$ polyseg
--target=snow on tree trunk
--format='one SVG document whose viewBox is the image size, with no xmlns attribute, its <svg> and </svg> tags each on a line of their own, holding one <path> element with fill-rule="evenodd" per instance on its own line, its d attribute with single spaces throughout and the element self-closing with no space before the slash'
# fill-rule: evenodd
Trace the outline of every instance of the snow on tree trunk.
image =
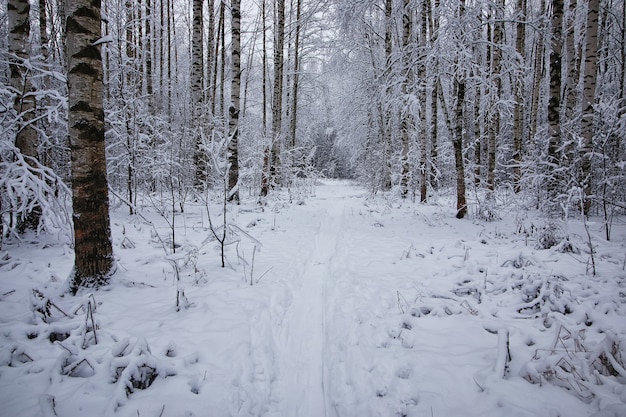
<svg viewBox="0 0 626 417">
<path fill-rule="evenodd" d="M 500 131 L 500 100 L 502 93 L 501 66 L 503 41 L 502 15 L 504 8 L 504 3 L 497 2 L 494 6 L 494 18 L 493 29 L 491 75 L 493 78 L 493 88 L 494 92 L 491 95 L 493 102 L 490 118 L 488 132 L 487 186 L 492 192 L 495 188 L 496 160 L 497 141 Z"/>
<path fill-rule="evenodd" d="M 36 101 L 31 79 L 32 75 L 28 68 L 27 63 L 30 57 L 31 48 L 30 41 L 30 5 L 28 0 L 10 0 L 7 5 L 9 22 L 9 56 L 10 79 L 11 85 L 16 92 L 13 107 L 17 115 L 17 130 L 15 138 L 15 144 L 30 165 L 34 165 L 38 159 L 38 135 L 32 123 L 35 115 Z M 28 229 L 37 229 L 41 215 L 41 208 L 36 203 L 28 213 L 22 213 L 19 219 L 18 230 L 22 232 Z M 25 207 L 31 207 L 30 202 Z"/>
<path fill-rule="evenodd" d="M 426 113 L 426 109 L 427 91 L 426 86 L 427 82 L 426 71 L 426 64 L 427 26 L 428 25 L 427 12 L 428 0 L 422 0 L 420 35 L 420 57 L 418 74 L 418 78 L 422 84 L 420 91 L 420 101 L 422 105 L 420 108 L 420 162 L 419 172 L 420 192 L 420 202 L 427 202 L 427 176 L 430 169 L 428 161 L 428 127 Z"/>
<path fill-rule="evenodd" d="M 152 34 L 152 26 L 153 22 L 152 17 L 152 0 L 146 0 L 145 7 L 145 21 L 144 25 L 145 29 L 145 71 L 146 93 L 148 96 L 149 109 L 152 111 L 153 107 L 153 94 L 154 90 L 153 81 L 153 46 L 154 40 Z"/>
<path fill-rule="evenodd" d="M 591 207 L 592 197 L 592 183 L 591 179 L 592 171 L 592 166 L 591 162 L 593 149 L 594 123 L 594 107 L 597 78 L 598 46 L 598 28 L 599 0 L 589 0 L 586 34 L 583 91 L 583 116 L 581 122 L 581 133 L 583 138 L 582 153 L 582 177 L 585 198 L 584 205 L 584 211 L 587 215 Z"/>
<path fill-rule="evenodd" d="M 69 119 L 68 121 L 72 163 L 71 168 L 73 200 L 73 214 L 75 241 L 75 261 L 71 285 L 72 292 L 76 292 L 80 286 L 97 287 L 107 284 L 113 268 L 113 262 L 111 238 L 104 138 L 104 126 L 102 70 L 102 61 L 99 42 L 101 34 L 101 19 L 99 2 L 92 2 L 88 0 L 74 0 L 67 3 L 66 34 L 66 54 L 68 66 Z"/>
<path fill-rule="evenodd" d="M 430 134 L 431 138 L 430 149 L 430 184 L 436 190 L 439 173 L 438 175 L 438 118 L 439 94 L 438 92 L 439 84 L 437 72 L 438 72 L 438 62 L 435 56 L 433 72 L 435 75 L 432 82 L 431 101 L 431 111 Z M 438 13 L 439 7 L 439 0 L 427 0 L 428 5 L 430 37 L 430 45 L 432 49 L 436 45 L 439 29 L 439 17 Z"/>
</svg>

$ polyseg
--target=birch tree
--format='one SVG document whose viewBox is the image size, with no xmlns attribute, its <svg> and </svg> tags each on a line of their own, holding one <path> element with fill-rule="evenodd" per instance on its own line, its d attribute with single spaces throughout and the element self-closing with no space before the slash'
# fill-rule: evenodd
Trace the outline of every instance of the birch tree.
<svg viewBox="0 0 626 417">
<path fill-rule="evenodd" d="M 493 16 L 494 16 L 491 60 L 491 69 L 490 74 L 492 79 L 493 89 L 491 96 L 492 100 L 488 132 L 488 142 L 487 185 L 490 191 L 495 190 L 496 159 L 497 143 L 500 130 L 500 102 L 502 94 L 502 81 L 501 77 L 503 38 L 503 30 L 502 15 L 504 8 L 504 1 L 496 1 L 494 7 Z"/>
<path fill-rule="evenodd" d="M 598 50 L 598 31 L 599 25 L 598 20 L 600 4 L 599 0 L 589 0 L 587 17 L 586 32 L 583 91 L 583 116 L 581 122 L 581 134 L 583 139 L 582 152 L 582 181 L 584 193 L 584 215 L 589 214 L 592 201 L 592 166 L 591 162 L 592 158 L 594 133 L 594 110 L 597 74 Z"/>
<path fill-rule="evenodd" d="M 411 141 L 414 125 L 412 110 L 413 105 L 409 88 L 412 88 L 413 80 L 413 72 L 411 58 L 413 24 L 412 13 L 412 8 L 409 0 L 404 0 L 402 14 L 402 26 L 403 30 L 402 39 L 403 64 L 402 73 L 402 91 L 404 98 L 401 117 L 401 133 L 402 137 L 401 148 L 401 167 L 400 194 L 405 199 L 408 193 L 410 171 L 409 160 L 409 156 Z"/>
<path fill-rule="evenodd" d="M 67 3 L 66 34 L 66 54 L 68 66 L 69 118 L 68 122 L 72 162 L 71 174 L 72 178 L 75 263 L 71 278 L 71 290 L 75 293 L 79 287 L 97 287 L 107 284 L 113 269 L 113 265 L 104 139 L 104 125 L 102 71 L 102 61 L 100 49 L 101 29 L 100 3 L 87 0 L 75 0 Z"/>
<path fill-rule="evenodd" d="M 193 0 L 192 5 L 192 28 L 191 51 L 191 71 L 190 80 L 192 115 L 192 122 L 194 126 L 194 134 L 196 138 L 194 159 L 195 165 L 195 186 L 200 186 L 206 182 L 207 170 L 207 160 L 203 146 L 203 122 L 202 120 L 204 92 L 203 83 L 204 66 L 203 21 L 203 0 Z"/>
<path fill-rule="evenodd" d="M 525 135 L 524 125 L 526 112 L 524 112 L 525 72 L 524 70 L 526 62 L 526 24 L 525 20 L 527 15 L 527 0 L 517 0 L 517 21 L 515 25 L 515 47 L 518 64 L 516 73 L 514 74 L 513 85 L 514 90 L 513 143 L 513 153 L 512 160 L 514 173 L 513 178 L 515 192 L 519 193 L 521 189 L 522 170 L 521 166 L 522 162 L 522 148 L 524 141 Z"/>
<path fill-rule="evenodd" d="M 427 73 L 426 69 L 427 61 L 427 41 L 428 19 L 428 14 L 427 10 L 428 4 L 428 0 L 421 0 L 421 18 L 419 46 L 418 79 L 421 84 L 419 95 L 421 104 L 420 113 L 420 140 L 419 138 L 420 150 L 419 179 L 420 187 L 420 202 L 427 202 L 428 176 L 430 169 L 429 163 L 428 146 L 429 139 L 428 132 L 428 126 L 426 114 L 427 86 Z"/>
<path fill-rule="evenodd" d="M 548 111 L 549 133 L 549 138 L 547 158 L 547 204 L 544 205 L 546 214 L 553 216 L 557 214 L 558 208 L 557 198 L 559 197 L 562 178 L 559 149 L 562 144 L 561 131 L 561 87 L 562 81 L 561 77 L 562 63 L 562 41 L 563 11 L 564 7 L 563 0 L 552 0 L 550 67 L 549 75 L 550 83 Z"/>
<path fill-rule="evenodd" d="M 467 213 L 465 170 L 465 166 L 463 154 L 463 133 L 465 94 L 466 86 L 465 73 L 466 69 L 462 67 L 462 61 L 461 52 L 457 52 L 458 54 L 456 63 L 457 67 L 453 82 L 456 93 L 456 104 L 453 133 L 453 142 L 456 176 L 456 208 L 457 210 L 456 217 L 461 220 Z M 460 0 L 459 5 L 458 18 L 462 29 L 463 27 L 465 12 L 465 0 Z M 460 48 L 462 45 L 456 46 Z"/>
<path fill-rule="evenodd" d="M 291 140 L 291 147 L 295 149 L 296 143 L 296 138 L 298 114 L 298 101 L 300 73 L 301 60 L 300 55 L 301 44 L 300 43 L 302 30 L 303 32 L 302 11 L 302 0 L 296 0 L 295 34 L 294 45 L 294 61 L 292 95 L 290 127 L 289 132 Z"/>
<path fill-rule="evenodd" d="M 34 166 L 38 160 L 38 135 L 33 123 L 35 115 L 36 101 L 31 78 L 32 74 L 29 62 L 31 48 L 30 39 L 30 5 L 28 0 L 10 0 L 7 5 L 9 22 L 9 58 L 10 80 L 14 95 L 13 107 L 17 119 L 16 128 L 15 145 L 29 165 Z M 18 217 L 18 231 L 23 232 L 27 229 L 37 230 L 41 214 L 41 208 L 36 202 L 26 202 L 27 211 Z"/>
<path fill-rule="evenodd" d="M 232 76 L 231 85 L 231 103 L 229 109 L 229 133 L 228 156 L 228 200 L 239 202 L 239 192 L 238 188 L 239 174 L 238 146 L 239 130 L 240 97 L 241 77 L 241 44 L 240 40 L 241 36 L 240 32 L 241 18 L 240 0 L 232 0 L 231 5 L 231 72 Z"/>
<path fill-rule="evenodd" d="M 273 86 L 272 109 L 271 141 L 269 155 L 266 156 L 263 176 L 261 188 L 261 195 L 266 196 L 271 186 L 277 179 L 279 171 L 281 139 L 282 131 L 283 77 L 284 48 L 285 28 L 285 0 L 275 0 L 276 14 L 274 25 L 274 75 Z"/>
</svg>

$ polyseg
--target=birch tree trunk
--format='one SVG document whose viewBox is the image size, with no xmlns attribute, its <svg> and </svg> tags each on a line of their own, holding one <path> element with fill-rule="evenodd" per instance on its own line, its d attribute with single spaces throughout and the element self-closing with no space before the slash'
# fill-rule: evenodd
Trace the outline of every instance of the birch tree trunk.
<svg viewBox="0 0 626 417">
<path fill-rule="evenodd" d="M 598 17 L 600 5 L 598 0 L 589 0 L 586 30 L 586 35 L 583 89 L 583 113 L 581 123 L 581 133 L 583 138 L 582 155 L 582 179 L 584 194 L 584 214 L 588 215 L 591 207 L 592 199 L 592 164 L 591 164 L 593 148 L 594 124 L 594 108 L 597 79 L 598 45 Z"/>
<path fill-rule="evenodd" d="M 294 149 L 296 145 L 296 139 L 298 108 L 299 77 L 300 67 L 300 38 L 303 27 L 301 20 L 301 14 L 302 0 L 297 0 L 296 5 L 295 39 L 294 42 L 294 65 L 293 84 L 292 93 L 293 95 L 291 109 L 290 130 L 291 146 Z"/>
<path fill-rule="evenodd" d="M 431 111 L 430 134 L 431 138 L 430 149 L 430 178 L 429 182 L 434 189 L 438 188 L 438 148 L 438 111 L 439 103 L 438 99 L 439 95 L 438 91 L 439 87 L 438 74 L 438 64 L 437 57 L 434 57 L 434 67 L 433 69 L 434 75 L 432 83 L 431 102 Z M 431 49 L 435 47 L 437 42 L 439 29 L 439 0 L 427 0 L 428 2 L 430 37 L 430 41 Z"/>
<path fill-rule="evenodd" d="M 500 98 L 502 94 L 501 65 L 503 41 L 503 31 L 501 19 L 504 6 L 503 2 L 497 1 L 494 7 L 494 18 L 493 39 L 492 46 L 493 50 L 492 55 L 492 68 L 491 72 L 493 79 L 493 93 L 491 94 L 492 106 L 490 121 L 489 126 L 487 164 L 487 186 L 490 191 L 495 190 L 496 154 L 497 141 L 500 131 Z"/>
<path fill-rule="evenodd" d="M 563 0 L 552 0 L 552 15 L 551 19 L 552 27 L 552 38 L 550 54 L 550 96 L 548 106 L 549 140 L 547 159 L 546 185 L 548 201 L 543 205 L 547 215 L 554 216 L 558 213 L 558 204 L 557 200 L 559 196 L 561 184 L 560 161 L 559 149 L 562 143 L 561 134 L 561 95 L 562 39 L 563 13 L 564 6 Z"/>
<path fill-rule="evenodd" d="M 222 41 L 224 29 L 224 2 L 220 1 L 218 23 L 214 48 L 213 69 L 212 73 L 213 77 L 211 83 L 211 114 L 215 115 L 217 111 L 216 108 L 218 101 L 217 93 L 218 91 L 218 81 L 219 65 L 220 59 L 218 58 Z"/>
<path fill-rule="evenodd" d="M 484 86 L 478 84 L 474 90 L 474 102 L 472 114 L 473 118 L 473 122 L 474 158 L 474 183 L 475 187 L 481 187 L 483 180 L 481 176 L 482 167 L 483 151 L 482 129 L 484 128 L 483 117 L 481 110 L 481 102 L 483 95 Z"/>
<path fill-rule="evenodd" d="M 564 100 L 563 105 L 562 126 L 565 126 L 563 138 L 564 154 L 565 158 L 563 164 L 570 166 L 574 166 L 576 157 L 576 146 L 580 125 L 579 119 L 580 113 L 578 94 L 578 87 L 580 76 L 580 67 L 578 57 L 581 53 L 581 49 L 576 41 L 576 22 L 577 0 L 569 0 L 566 18 L 564 39 L 562 52 L 563 50 L 566 66 L 566 74 L 562 88 Z"/>
<path fill-rule="evenodd" d="M 241 52 L 240 39 L 240 21 L 241 19 L 240 0 L 231 0 L 231 71 L 232 75 L 231 86 L 231 104 L 229 108 L 229 129 L 228 162 L 229 167 L 228 174 L 228 200 L 239 202 L 239 193 L 238 189 L 239 173 L 238 150 L 239 121 L 240 103 L 241 71 L 241 61 L 240 56 Z"/>
<path fill-rule="evenodd" d="M 546 10 L 545 0 L 541 0 L 539 5 L 538 16 L 540 23 L 539 29 L 537 32 L 537 38 L 535 42 L 534 62 L 532 88 L 530 115 L 529 138 L 531 143 L 535 141 L 538 129 L 539 120 L 538 116 L 541 91 L 542 80 L 544 79 L 543 74 L 545 63 L 544 50 L 545 52 L 545 42 L 544 33 L 546 30 L 546 26 L 543 22 L 543 16 Z"/>
<path fill-rule="evenodd" d="M 455 160 L 456 176 L 457 206 L 457 212 L 456 217 L 461 220 L 467 214 L 466 189 L 464 164 L 463 149 L 463 127 L 465 92 L 465 76 L 463 68 L 458 68 L 453 81 L 456 94 L 456 102 L 455 121 L 453 137 L 453 144 Z M 465 12 L 465 0 L 460 0 L 459 11 L 459 21 L 462 28 Z M 457 56 L 457 62 L 461 60 L 461 56 Z"/>
<path fill-rule="evenodd" d="M 204 70 L 203 35 L 203 0 L 193 0 L 192 7 L 192 33 L 191 56 L 191 89 L 192 105 L 196 107 L 203 102 L 203 74 Z M 194 118 L 199 115 L 195 114 Z"/>
<path fill-rule="evenodd" d="M 221 1 L 219 17 L 220 22 L 219 24 L 220 28 L 219 39 L 220 56 L 219 63 L 220 61 L 219 70 L 219 92 L 217 100 L 218 104 L 218 108 L 217 112 L 220 117 L 224 117 L 225 107 L 225 99 L 226 55 L 225 28 L 226 24 L 225 19 L 225 11 L 226 7 L 225 0 Z"/>
<path fill-rule="evenodd" d="M 380 130 L 384 145 L 384 149 L 382 155 L 382 169 L 381 182 L 384 189 L 388 190 L 392 187 L 390 154 L 393 148 L 392 138 L 391 117 L 391 113 L 388 106 L 382 103 L 391 93 L 392 78 L 393 74 L 392 67 L 392 60 L 393 46 L 392 33 L 394 29 L 393 24 L 393 0 L 385 0 L 385 67 L 384 72 L 386 75 L 385 96 L 379 99 Z"/>
<path fill-rule="evenodd" d="M 525 88 L 524 81 L 525 76 L 524 70 L 526 59 L 525 47 L 526 29 L 526 0 L 517 0 L 517 7 L 516 40 L 516 47 L 518 66 L 513 82 L 515 102 L 513 120 L 513 171 L 514 191 L 517 193 L 521 191 L 522 168 L 521 170 L 524 137 L 524 122 L 525 118 L 524 105 L 525 100 L 524 95 Z"/>
<path fill-rule="evenodd" d="M 274 51 L 274 81 L 272 117 L 272 162 L 271 169 L 273 173 L 271 176 L 275 182 L 278 171 L 279 158 L 282 130 L 283 86 L 284 52 L 285 26 L 285 0 L 277 0 L 276 4 L 277 10 Z"/>
<path fill-rule="evenodd" d="M 9 64 L 11 85 L 15 92 L 15 99 L 13 105 L 18 120 L 15 144 L 30 165 L 34 165 L 39 160 L 38 153 L 38 135 L 33 125 L 36 107 L 36 101 L 31 80 L 31 75 L 26 65 L 25 65 L 30 57 L 30 5 L 28 0 L 9 0 L 7 5 L 9 22 Z M 17 228 L 19 232 L 23 232 L 27 229 L 37 230 L 42 212 L 40 205 L 35 205 L 19 218 Z M 30 207 L 32 203 L 28 202 L 25 206 Z"/>
<path fill-rule="evenodd" d="M 40 38 L 40 42 L 41 52 L 45 60 L 47 61 L 49 54 L 49 41 L 48 32 L 47 7 L 47 0 L 38 0 L 39 10 L 39 18 Z"/>
<path fill-rule="evenodd" d="M 284 43 L 285 19 L 285 0 L 277 0 L 275 5 L 276 11 L 274 38 L 274 85 L 272 104 L 272 121 L 270 153 L 266 162 L 270 164 L 264 171 L 264 175 L 270 175 L 262 181 L 261 195 L 268 195 L 269 187 L 277 180 L 280 157 L 280 153 L 282 118 L 282 99 Z"/>
<path fill-rule="evenodd" d="M 467 213 L 466 193 L 465 172 L 464 168 L 463 149 L 463 109 L 465 94 L 465 81 L 458 76 L 454 80 L 457 91 L 457 97 L 455 123 L 455 127 L 453 139 L 453 144 L 455 160 L 456 176 L 457 206 L 457 212 L 456 217 L 461 220 Z"/>
<path fill-rule="evenodd" d="M 214 51 L 215 27 L 214 4 L 214 0 L 207 0 L 208 23 L 206 45 L 207 52 L 206 67 L 205 73 L 206 77 L 205 88 L 206 88 L 205 95 L 205 101 L 210 102 L 214 100 L 213 93 L 213 76 L 212 78 L 214 64 L 213 66 L 216 55 Z"/>
<path fill-rule="evenodd" d="M 418 63 L 418 79 L 422 85 L 420 92 L 420 101 L 422 105 L 420 109 L 420 164 L 419 171 L 420 193 L 420 202 L 427 202 L 427 191 L 428 187 L 427 176 L 430 170 L 428 159 L 428 127 L 426 113 L 427 87 L 426 66 L 426 59 L 427 37 L 428 21 L 427 8 L 428 4 L 427 0 L 422 0 L 421 4 L 422 8 L 421 13 L 420 42 L 420 60 Z"/>
<path fill-rule="evenodd" d="M 71 153 L 72 193 L 75 251 L 75 262 L 71 280 L 71 290 L 75 293 L 79 287 L 99 287 L 108 283 L 113 267 L 113 260 L 111 238 L 104 138 L 104 117 L 102 97 L 102 60 L 98 41 L 101 35 L 100 3 L 87 0 L 75 0 L 67 2 L 66 35 L 66 54 L 68 66 L 67 80 L 69 97 L 69 134 Z"/>
<path fill-rule="evenodd" d="M 146 93 L 148 97 L 148 104 L 151 113 L 153 109 L 153 90 L 154 90 L 152 77 L 153 77 L 153 49 L 154 40 L 152 34 L 152 27 L 153 23 L 152 12 L 152 0 L 146 0 L 145 5 L 145 58 L 145 73 Z"/>
<path fill-rule="evenodd" d="M 204 69 L 203 20 L 203 0 L 193 0 L 192 7 L 192 15 L 191 64 L 191 77 L 190 84 L 191 92 L 192 124 L 195 125 L 194 134 L 196 135 L 194 156 L 195 170 L 195 183 L 196 187 L 200 187 L 206 182 L 207 172 L 207 159 L 203 148 L 202 121 L 202 105 L 204 97 L 203 80 Z"/>
<path fill-rule="evenodd" d="M 413 30 L 412 13 L 412 9 L 410 0 L 404 0 L 402 17 L 403 27 L 403 46 L 402 50 L 403 54 L 403 69 L 402 92 L 404 97 L 403 104 L 403 110 L 401 116 L 401 133 L 402 137 L 401 150 L 401 180 L 400 189 L 401 195 L 404 199 L 408 195 L 409 179 L 410 173 L 409 160 L 410 140 L 412 135 L 413 127 L 412 106 L 409 88 L 412 88 L 413 78 L 412 76 L 413 72 L 411 60 L 412 28 Z"/>
<path fill-rule="evenodd" d="M 262 28 L 262 102 L 262 138 L 265 138 L 267 133 L 267 62 L 267 29 L 265 21 L 266 17 L 266 0 L 261 0 Z M 266 158 L 265 155 L 268 152 L 264 152 L 264 162 Z M 269 165 L 269 158 L 267 161 L 267 165 Z"/>
</svg>

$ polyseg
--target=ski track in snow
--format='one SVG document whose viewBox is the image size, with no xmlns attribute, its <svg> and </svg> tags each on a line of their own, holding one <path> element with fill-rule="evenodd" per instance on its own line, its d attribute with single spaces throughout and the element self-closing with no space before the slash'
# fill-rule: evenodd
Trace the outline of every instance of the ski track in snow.
<svg viewBox="0 0 626 417">
<path fill-rule="evenodd" d="M 286 338 L 281 347 L 281 356 L 278 360 L 278 366 L 288 371 L 281 382 L 282 386 L 281 390 L 286 396 L 283 409 L 277 414 L 282 416 L 315 417 L 334 416 L 329 412 L 328 376 L 326 359 L 327 333 L 327 294 L 329 282 L 333 280 L 337 267 L 335 264 L 339 238 L 341 234 L 345 207 L 345 197 L 340 197 L 335 199 L 333 204 L 320 214 L 314 236 L 304 238 L 305 242 L 310 239 L 314 242 L 311 252 L 303 264 L 293 283 L 293 297 L 284 331 Z"/>
</svg>

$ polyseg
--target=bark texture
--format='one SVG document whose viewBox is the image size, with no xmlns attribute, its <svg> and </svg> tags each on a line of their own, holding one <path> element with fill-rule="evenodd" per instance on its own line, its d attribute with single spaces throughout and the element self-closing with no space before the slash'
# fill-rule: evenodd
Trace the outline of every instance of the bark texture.
<svg viewBox="0 0 626 417">
<path fill-rule="evenodd" d="M 32 124 L 36 107 L 36 101 L 31 80 L 31 74 L 26 64 L 30 56 L 30 22 L 29 18 L 30 6 L 28 0 L 10 0 L 7 5 L 9 22 L 9 58 L 10 82 L 15 94 L 13 107 L 18 119 L 15 141 L 16 146 L 29 164 L 34 165 L 38 159 L 38 135 Z M 35 230 L 38 226 L 41 215 L 41 206 L 29 202 L 27 206 L 32 208 L 19 219 L 17 230 L 23 232 L 27 229 Z"/>
<path fill-rule="evenodd" d="M 585 198 L 584 203 L 584 213 L 588 214 L 591 207 L 592 199 L 592 190 L 591 183 L 592 165 L 591 161 L 593 149 L 594 123 L 594 108 L 597 79 L 598 47 L 598 39 L 599 25 L 598 18 L 600 5 L 598 0 L 589 0 L 586 34 L 585 57 L 583 88 L 583 116 L 581 122 L 581 134 L 583 138 L 582 155 L 582 180 Z"/>
<path fill-rule="evenodd" d="M 562 63 L 562 41 L 563 11 L 564 7 L 563 0 L 552 0 L 552 15 L 551 19 L 552 27 L 552 38 L 550 54 L 550 95 L 548 107 L 549 139 L 547 161 L 547 181 L 548 203 L 543 206 L 547 215 L 555 215 L 558 209 L 557 199 L 560 193 L 559 189 L 560 183 L 560 160 L 559 149 L 561 145 L 561 120 L 560 116 L 561 108 L 561 89 L 562 81 L 561 77 Z"/>
<path fill-rule="evenodd" d="M 455 74 L 454 83 L 457 97 L 455 115 L 455 124 L 453 138 L 453 145 L 455 158 L 456 176 L 457 206 L 457 211 L 456 218 L 461 219 L 467 214 L 466 191 L 465 173 L 463 151 L 463 135 L 465 88 L 465 74 L 462 73 L 462 69 L 457 69 L 457 74 Z M 459 19 L 462 24 L 465 14 L 465 1 L 461 0 L 459 8 Z"/>
<path fill-rule="evenodd" d="M 108 283 L 113 266 L 104 139 L 104 118 L 102 94 L 103 89 L 102 76 L 102 60 L 98 41 L 101 35 L 100 1 L 74 0 L 67 3 L 66 36 L 66 54 L 68 66 L 69 118 L 69 133 L 72 167 L 73 216 L 75 240 L 75 262 L 71 284 L 71 290 L 75 293 L 80 286 L 98 287 Z"/>
<path fill-rule="evenodd" d="M 207 158 L 203 149 L 202 120 L 202 105 L 204 96 L 203 79 L 204 68 L 203 37 L 203 0 L 193 0 L 192 7 L 192 39 L 191 62 L 191 92 L 193 115 L 193 120 L 196 139 L 194 159 L 195 167 L 195 186 L 200 187 L 206 182 L 207 170 Z"/>
<path fill-rule="evenodd" d="M 412 9 L 410 0 L 404 0 L 402 17 L 403 27 L 402 45 L 403 53 L 403 69 L 402 92 L 404 97 L 403 110 L 401 116 L 401 133 L 402 137 L 401 148 L 401 178 L 400 189 L 401 195 L 404 199 L 409 194 L 410 170 L 409 158 L 410 144 L 414 126 L 411 98 L 410 94 L 413 82 L 413 73 L 411 57 L 413 22 L 412 15 Z"/>
<path fill-rule="evenodd" d="M 231 7 L 231 68 L 232 72 L 231 91 L 231 104 L 229 110 L 229 133 L 228 158 L 229 167 L 228 176 L 228 199 L 232 201 L 239 201 L 239 192 L 237 188 L 239 179 L 238 145 L 239 127 L 240 98 L 241 78 L 241 62 L 240 55 L 241 51 L 240 42 L 240 22 L 241 18 L 240 9 L 240 0 L 232 0 Z"/>
<path fill-rule="evenodd" d="M 526 29 L 526 18 L 527 0 L 517 0 L 518 16 L 518 22 L 516 25 L 516 49 L 519 66 L 514 80 L 515 96 L 515 100 L 513 120 L 513 165 L 514 189 L 516 193 L 521 191 L 522 168 L 521 170 L 523 145 L 524 141 L 524 122 L 525 118 L 524 105 L 524 73 L 523 69 L 526 61 L 525 47 Z"/>
<path fill-rule="evenodd" d="M 274 81 L 273 86 L 271 139 L 270 152 L 265 161 L 270 164 L 264 171 L 264 176 L 270 175 L 262 180 L 261 195 L 267 195 L 269 187 L 277 181 L 280 159 L 280 150 L 282 130 L 282 118 L 283 72 L 284 54 L 285 22 L 285 0 L 276 0 L 276 11 L 274 41 Z"/>
</svg>

